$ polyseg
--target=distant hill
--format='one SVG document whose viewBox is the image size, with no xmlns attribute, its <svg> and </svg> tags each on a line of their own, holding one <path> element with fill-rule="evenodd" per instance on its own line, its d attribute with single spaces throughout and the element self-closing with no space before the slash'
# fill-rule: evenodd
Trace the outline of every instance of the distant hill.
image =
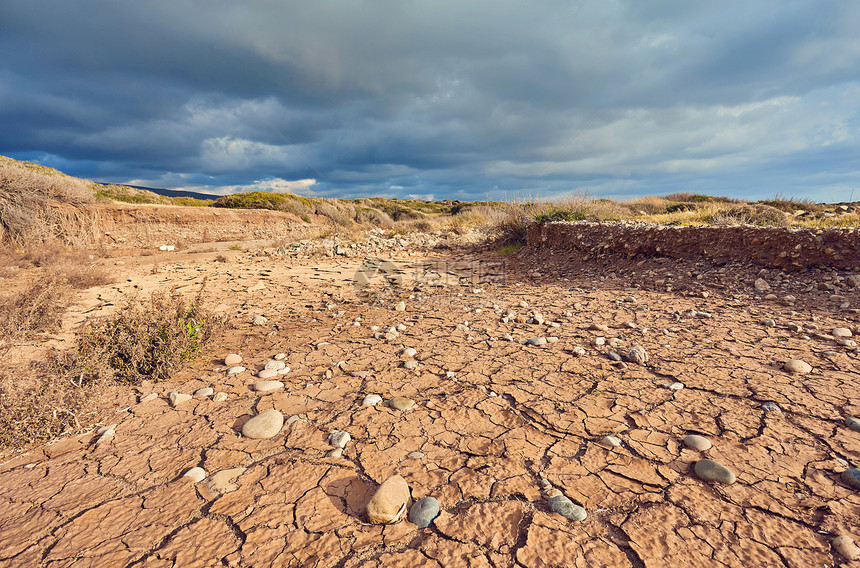
<svg viewBox="0 0 860 568">
<path fill-rule="evenodd" d="M 216 201 L 221 196 L 217 195 L 196 192 L 181 190 L 174 190 L 158 188 L 154 188 L 141 186 L 132 186 L 130 185 L 126 187 L 132 187 L 134 188 L 152 192 L 167 197 L 189 197 L 202 200 Z M 111 184 L 102 184 L 106 186 Z"/>
</svg>

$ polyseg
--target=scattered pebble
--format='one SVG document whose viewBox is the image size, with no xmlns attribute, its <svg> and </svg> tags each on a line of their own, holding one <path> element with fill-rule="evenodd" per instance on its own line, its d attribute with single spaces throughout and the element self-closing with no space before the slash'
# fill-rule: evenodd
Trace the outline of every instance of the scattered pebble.
<svg viewBox="0 0 860 568">
<path fill-rule="evenodd" d="M 812 371 L 812 367 L 807 363 L 801 360 L 788 360 L 784 365 L 784 370 L 791 373 L 800 374 L 806 374 Z"/>
<path fill-rule="evenodd" d="M 203 468 L 199 467 L 194 467 L 187 471 L 183 476 L 191 479 L 194 483 L 198 483 L 202 481 L 206 477 L 207 473 Z"/>
<path fill-rule="evenodd" d="M 410 497 L 409 487 L 404 478 L 398 475 L 394 475 L 385 480 L 376 491 L 366 506 L 366 510 L 369 521 L 373 524 L 390 524 L 398 522 L 403 518 L 409 503 Z"/>
<path fill-rule="evenodd" d="M 397 410 L 405 411 L 411 409 L 415 404 L 414 400 L 404 397 L 398 396 L 391 398 L 388 402 L 389 406 Z"/>
<path fill-rule="evenodd" d="M 397 311 L 405 311 L 406 307 L 405 302 L 401 301 L 395 305 L 394 310 Z"/>
<path fill-rule="evenodd" d="M 851 468 L 842 472 L 840 478 L 841 476 L 842 481 L 851 487 L 860 490 L 860 469 L 856 468 Z"/>
<path fill-rule="evenodd" d="M 839 327 L 841 328 L 836 328 L 832 330 L 831 335 L 837 338 L 847 338 L 852 337 L 853 333 L 849 328 Z"/>
<path fill-rule="evenodd" d="M 417 350 L 413 348 L 410 347 L 403 350 L 402 353 L 405 357 L 413 357 L 417 354 Z"/>
<path fill-rule="evenodd" d="M 225 357 L 224 362 L 225 366 L 231 367 L 235 366 L 241 363 L 243 360 L 241 356 L 237 354 L 230 354 Z"/>
<path fill-rule="evenodd" d="M 694 469 L 697 476 L 702 479 L 708 481 L 714 481 L 725 484 L 733 484 L 736 480 L 735 474 L 727 467 L 717 461 L 706 459 L 702 459 L 695 463 Z"/>
<path fill-rule="evenodd" d="M 771 401 L 769 401 L 762 404 L 762 409 L 766 412 L 770 412 L 781 413 L 782 411 L 778 404 Z"/>
<path fill-rule="evenodd" d="M 860 560 L 860 549 L 849 535 L 838 535 L 832 542 L 833 550 L 847 560 L 852 561 Z"/>
<path fill-rule="evenodd" d="M 546 345 L 548 340 L 544 337 L 533 337 L 535 338 L 528 339 L 526 343 L 529 345 L 540 346 Z"/>
<path fill-rule="evenodd" d="M 706 438 L 702 436 L 694 434 L 686 435 L 683 441 L 684 445 L 689 448 L 694 449 L 700 451 L 706 451 L 712 447 L 712 443 Z"/>
<path fill-rule="evenodd" d="M 685 387 L 684 383 L 678 382 L 674 382 L 667 385 L 667 388 L 671 390 L 676 392 L 681 390 Z"/>
<path fill-rule="evenodd" d="M 282 369 L 286 367 L 286 363 L 281 360 L 271 360 L 266 363 L 264 370 L 272 370 L 277 371 Z"/>
<path fill-rule="evenodd" d="M 248 438 L 255 439 L 267 439 L 273 437 L 279 433 L 284 424 L 284 416 L 277 410 L 272 409 L 262 412 L 245 423 L 242 429 L 242 435 Z"/>
<path fill-rule="evenodd" d="M 267 318 L 261 315 L 259 315 L 254 317 L 252 321 L 253 325 L 257 325 L 258 326 L 264 325 L 268 322 Z"/>
<path fill-rule="evenodd" d="M 626 356 L 627 360 L 633 363 L 641 365 L 645 364 L 649 361 L 649 357 L 646 351 L 642 346 L 638 345 L 634 345 L 628 352 Z"/>
<path fill-rule="evenodd" d="M 343 448 L 338 447 L 331 450 L 327 453 L 327 457 L 337 458 L 341 458 L 343 455 Z"/>
<path fill-rule="evenodd" d="M 351 439 L 351 435 L 347 432 L 337 430 L 330 433 L 328 438 L 329 444 L 338 448 L 344 448 Z"/>
<path fill-rule="evenodd" d="M 426 455 L 422 452 L 417 451 L 413 452 L 410 452 L 407 456 L 408 458 L 413 459 L 419 460 L 424 458 L 425 456 Z"/>
<path fill-rule="evenodd" d="M 549 501 L 550 507 L 553 512 L 557 513 L 570 520 L 579 522 L 585 520 L 587 517 L 587 513 L 584 508 L 573 503 L 570 499 L 563 495 L 558 495 L 550 498 Z"/>
<path fill-rule="evenodd" d="M 253 385 L 253 389 L 257 392 L 261 392 L 262 393 L 275 391 L 284 388 L 284 383 L 280 381 L 270 380 L 265 380 L 257 382 Z"/>
<path fill-rule="evenodd" d="M 403 367 L 410 370 L 418 368 L 420 362 L 412 360 L 410 360 L 408 361 L 403 362 Z"/>
<path fill-rule="evenodd" d="M 222 402 L 227 400 L 227 393 L 223 392 L 219 392 L 214 395 L 213 400 L 215 402 Z"/>
<path fill-rule="evenodd" d="M 229 368 L 228 368 L 226 373 L 228 376 L 238 374 L 243 372 L 246 371 L 246 368 L 242 366 L 234 366 Z"/>
<path fill-rule="evenodd" d="M 381 402 L 382 400 L 381 396 L 374 394 L 367 394 L 364 398 L 361 405 L 368 406 L 373 406 Z"/>
<path fill-rule="evenodd" d="M 412 523 L 421 528 L 427 528 L 439 515 L 441 510 L 438 501 L 433 497 L 424 497 L 416 502 L 410 509 L 408 519 Z"/>
<path fill-rule="evenodd" d="M 214 395 L 214 388 L 210 387 L 204 387 L 194 392 L 194 396 L 203 397 L 208 397 Z"/>
<path fill-rule="evenodd" d="M 192 395 L 176 392 L 178 391 L 172 391 L 169 396 L 170 403 L 174 408 L 183 403 L 189 401 L 193 398 Z"/>
<path fill-rule="evenodd" d="M 847 417 L 845 420 L 845 425 L 849 428 L 856 431 L 860 432 L 860 419 L 853 417 Z"/>
<path fill-rule="evenodd" d="M 621 361 L 622 357 L 618 354 L 614 352 L 609 352 L 608 351 L 607 356 L 611 361 Z"/>
<path fill-rule="evenodd" d="M 600 444 L 606 447 L 612 448 L 617 447 L 622 447 L 622 442 L 618 437 L 611 435 L 606 435 L 600 442 Z"/>
<path fill-rule="evenodd" d="M 274 377 L 278 374 L 277 370 L 273 369 L 263 369 L 257 373 L 257 377 L 263 379 L 269 379 Z"/>
</svg>

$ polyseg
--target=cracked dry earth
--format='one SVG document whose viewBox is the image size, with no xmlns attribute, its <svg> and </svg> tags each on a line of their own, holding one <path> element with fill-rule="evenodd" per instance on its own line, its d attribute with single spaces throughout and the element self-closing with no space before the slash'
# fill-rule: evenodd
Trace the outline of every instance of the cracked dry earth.
<svg viewBox="0 0 860 568">
<path fill-rule="evenodd" d="M 838 306 L 858 302 L 856 289 L 843 291 L 838 303 L 813 285 L 828 273 L 765 274 L 793 290 L 795 306 L 756 297 L 752 282 L 761 275 L 755 267 L 724 268 L 651 260 L 615 266 L 510 262 L 505 279 L 459 285 L 406 287 L 402 294 L 371 306 L 357 300 L 351 280 L 359 261 L 340 259 L 290 260 L 238 254 L 222 264 L 204 256 L 172 261 L 162 254 L 158 273 L 130 262 L 122 268 L 130 281 L 92 291 L 78 311 L 98 314 L 133 290 L 179 285 L 195 291 L 204 277 L 222 312 L 236 315 L 237 327 L 173 381 L 116 391 L 115 435 L 102 438 L 94 431 L 13 456 L 0 466 L 0 566 L 182 568 L 220 566 L 661 567 L 665 566 L 772 567 L 860 566 L 831 549 L 836 535 L 860 538 L 860 495 L 840 479 L 841 472 L 860 463 L 860 433 L 844 426 L 844 418 L 858 414 L 858 354 L 828 335 L 834 327 L 856 328 L 856 313 Z M 369 524 L 364 508 L 378 486 L 393 474 L 405 478 L 413 500 L 435 496 L 443 511 L 427 529 L 404 520 L 385 526 Z M 275 437 L 251 440 L 240 434 L 247 419 L 271 408 L 290 418 Z M 276 377 L 285 387 L 265 394 L 253 391 L 257 371 L 281 352 L 291 371 Z M 576 523 L 552 511 L 540 485 L 546 482 L 587 511 L 587 519 Z M 732 485 L 699 480 L 692 467 L 702 457 L 718 461 L 737 474 Z M 640 344 L 651 357 L 646 365 L 614 361 L 609 352 L 624 353 Z M 227 397 L 198 396 L 171 406 L 169 392 L 192 394 L 206 386 Z M 680 442 L 688 434 L 704 435 L 714 446 L 700 452 Z M 351 434 L 341 456 L 331 455 L 330 432 Z M 239 353 L 247 370 L 227 376 L 224 356 Z M 814 370 L 804 375 L 786 373 L 783 362 L 804 359 Z M 415 400 L 404 412 L 385 403 L 397 395 Z M 208 476 L 198 483 L 183 474 L 199 466 Z M 519 343 L 535 337 L 559 338 L 540 347 Z M 673 291 L 652 286 L 673 272 Z M 380 404 L 362 405 L 367 394 L 380 394 Z M 536 311 L 545 323 L 524 323 Z M 618 438 L 618 447 L 602 441 L 608 434 Z M 683 279 L 696 268 L 704 278 Z M 251 325 L 258 314 L 269 321 Z M 391 309 L 402 299 L 405 311 Z"/>
</svg>

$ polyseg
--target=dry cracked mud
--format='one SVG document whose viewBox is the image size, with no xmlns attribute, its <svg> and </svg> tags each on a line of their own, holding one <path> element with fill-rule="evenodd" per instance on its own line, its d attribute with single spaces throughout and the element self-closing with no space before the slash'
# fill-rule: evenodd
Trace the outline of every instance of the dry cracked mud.
<svg viewBox="0 0 860 568">
<path fill-rule="evenodd" d="M 290 259 L 235 252 L 225 264 L 208 255 L 158 255 L 159 270 L 151 271 L 152 258 L 132 260 L 117 268 L 127 282 L 88 291 L 68 323 L 109 311 L 131 292 L 178 286 L 193 294 L 204 280 L 221 313 L 235 314 L 238 323 L 214 349 L 169 382 L 115 390 L 114 435 L 101 441 L 94 430 L 5 458 L 0 470 L 0 567 L 252 567 L 275 566 L 364 567 L 384 566 L 493 567 L 769 567 L 860 566 L 831 549 L 837 534 L 860 539 L 860 495 L 840 479 L 841 472 L 860 463 L 860 433 L 844 426 L 844 418 L 860 414 L 858 353 L 829 334 L 835 328 L 857 329 L 860 288 L 819 289 L 818 284 L 840 282 L 827 270 L 786 273 L 743 264 L 722 266 L 656 258 L 584 262 L 526 253 L 506 259 L 415 255 L 388 259 L 404 271 L 403 288 L 382 288 L 370 304 L 358 298 L 352 281 L 361 260 L 338 258 Z M 413 500 L 435 496 L 443 512 L 423 530 L 405 520 L 386 527 L 367 523 L 364 508 L 377 486 L 393 474 L 406 478 Z M 294 417 L 271 439 L 246 439 L 239 434 L 247 419 L 270 408 Z M 265 394 L 253 391 L 257 371 L 281 352 L 291 372 L 276 376 L 286 387 Z M 542 479 L 589 513 L 577 523 L 553 512 L 541 490 Z M 718 461 L 734 471 L 738 481 L 729 485 L 699 480 L 692 467 L 702 457 Z M 227 394 L 224 401 L 198 396 L 172 407 L 170 392 L 190 394 L 205 386 Z M 329 457 L 329 432 L 346 431 L 351 437 L 340 457 Z M 640 344 L 649 355 L 646 365 L 612 360 Z M 704 435 L 714 446 L 701 452 L 681 444 L 687 434 Z M 240 353 L 247 371 L 227 376 L 223 357 Z M 806 375 L 786 373 L 782 364 L 799 358 L 814 368 Z M 408 411 L 395 410 L 384 402 L 399 395 L 416 401 Z M 760 277 L 779 292 L 767 301 L 753 286 Z M 183 474 L 196 466 L 212 476 L 198 483 Z M 534 337 L 559 338 L 539 347 L 520 343 Z M 368 393 L 381 396 L 379 405 L 361 405 Z M 608 434 L 619 438 L 619 446 L 600 443 Z M 544 324 L 523 322 L 539 311 Z"/>
</svg>

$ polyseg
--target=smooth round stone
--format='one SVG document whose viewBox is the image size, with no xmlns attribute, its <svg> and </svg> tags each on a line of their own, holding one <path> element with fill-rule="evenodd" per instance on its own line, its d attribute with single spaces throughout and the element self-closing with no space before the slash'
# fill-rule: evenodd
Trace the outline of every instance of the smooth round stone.
<svg viewBox="0 0 860 568">
<path fill-rule="evenodd" d="M 413 357 L 417 354 L 417 350 L 413 348 L 409 347 L 411 348 L 407 348 L 402 351 L 402 354 L 407 357 Z"/>
<path fill-rule="evenodd" d="M 284 353 L 279 353 L 274 356 L 274 358 L 275 360 L 280 361 L 284 360 L 286 358 L 286 354 Z"/>
<path fill-rule="evenodd" d="M 607 352 L 607 356 L 611 361 L 615 361 L 617 362 L 622 360 L 622 357 L 618 354 L 614 352 L 609 352 L 608 354 Z"/>
<path fill-rule="evenodd" d="M 697 461 L 694 467 L 696 475 L 700 478 L 707 481 L 714 481 L 726 484 L 733 484 L 736 480 L 736 476 L 729 468 L 718 462 L 707 459 Z"/>
<path fill-rule="evenodd" d="M 381 396 L 374 394 L 367 394 L 364 398 L 361 405 L 368 406 L 373 406 L 381 402 L 382 400 Z"/>
<path fill-rule="evenodd" d="M 847 560 L 854 561 L 860 559 L 860 549 L 849 535 L 838 535 L 832 542 L 833 550 Z"/>
<path fill-rule="evenodd" d="M 551 497 L 549 501 L 550 507 L 552 511 L 559 514 L 572 521 L 582 521 L 586 519 L 587 513 L 584 508 L 574 504 L 571 500 L 563 495 Z"/>
<path fill-rule="evenodd" d="M 597 347 L 605 345 L 606 341 L 605 338 L 601 337 L 595 337 L 591 342 L 593 346 Z"/>
<path fill-rule="evenodd" d="M 544 337 L 537 337 L 526 340 L 528 345 L 538 346 L 542 346 L 547 344 L 547 339 Z"/>
<path fill-rule="evenodd" d="M 852 337 L 853 333 L 849 328 L 836 328 L 832 330 L 831 335 L 838 338 L 847 338 Z"/>
<path fill-rule="evenodd" d="M 242 366 L 234 366 L 227 369 L 227 375 L 233 375 L 241 373 L 247 370 L 246 369 L 246 368 Z"/>
<path fill-rule="evenodd" d="M 775 402 L 769 401 L 762 404 L 762 409 L 767 412 L 772 412 L 781 413 L 782 411 L 780 407 Z"/>
<path fill-rule="evenodd" d="M 285 375 L 289 373 L 290 373 L 291 369 L 289 366 L 286 366 L 282 368 L 277 370 L 277 374 L 280 375 Z"/>
<path fill-rule="evenodd" d="M 388 402 L 389 406 L 397 410 L 405 411 L 411 409 L 416 403 L 411 399 L 404 397 L 397 396 L 392 398 Z"/>
<path fill-rule="evenodd" d="M 418 368 L 419 364 L 418 361 L 410 360 L 411 361 L 406 361 L 403 363 L 403 367 L 407 369 L 414 369 Z"/>
<path fill-rule="evenodd" d="M 176 392 L 178 391 L 172 391 L 169 396 L 171 406 L 176 407 L 180 404 L 192 400 L 192 395 L 181 393 Z"/>
<path fill-rule="evenodd" d="M 258 372 L 257 377 L 263 379 L 270 379 L 278 375 L 277 370 L 273 369 L 264 369 Z"/>
<path fill-rule="evenodd" d="M 328 442 L 333 446 L 343 449 L 351 439 L 351 435 L 347 432 L 341 431 L 334 431 L 329 434 Z"/>
<path fill-rule="evenodd" d="M 668 388 L 673 391 L 677 391 L 681 390 L 686 386 L 682 383 L 680 382 L 673 382 L 668 385 Z"/>
<path fill-rule="evenodd" d="M 842 472 L 840 476 L 843 482 L 855 489 L 860 490 L 860 469 L 856 468 L 851 468 Z"/>
<path fill-rule="evenodd" d="M 806 374 L 812 371 L 812 367 L 807 363 L 801 360 L 790 360 L 784 364 L 784 370 L 791 373 L 802 374 Z"/>
<path fill-rule="evenodd" d="M 376 491 L 366 506 L 366 510 L 368 518 L 372 524 L 387 524 L 396 522 L 402 519 L 410 500 L 409 487 L 404 478 L 397 474 L 385 480 Z"/>
<path fill-rule="evenodd" d="M 230 367 L 236 366 L 240 364 L 243 360 L 241 356 L 237 354 L 228 354 L 224 360 L 224 364 Z"/>
<path fill-rule="evenodd" d="M 269 320 L 265 317 L 260 315 L 254 317 L 252 321 L 253 325 L 265 325 L 268 321 Z"/>
<path fill-rule="evenodd" d="M 327 453 L 327 457 L 339 458 L 343 456 L 343 448 L 338 447 L 331 450 Z"/>
<path fill-rule="evenodd" d="M 433 497 L 424 497 L 416 502 L 409 510 L 408 520 L 420 528 L 425 528 L 432 524 L 433 520 L 439 516 L 441 510 L 438 501 Z"/>
<path fill-rule="evenodd" d="M 200 467 L 194 467 L 187 471 L 183 476 L 192 479 L 196 483 L 201 482 L 207 475 L 206 471 Z"/>
<path fill-rule="evenodd" d="M 424 458 L 425 454 L 421 452 L 417 451 L 413 452 L 410 452 L 407 456 L 408 458 L 413 459 L 419 460 Z"/>
<path fill-rule="evenodd" d="M 262 412 L 245 423 L 242 429 L 242 435 L 248 438 L 255 439 L 267 439 L 273 437 L 279 433 L 284 423 L 284 416 L 278 411 L 273 409 Z"/>
<path fill-rule="evenodd" d="M 608 332 L 609 328 L 607 325 L 603 324 L 594 323 L 590 325 L 589 329 L 604 332 Z"/>
<path fill-rule="evenodd" d="M 197 389 L 199 390 L 195 391 L 194 395 L 200 397 L 208 397 L 214 395 L 214 388 L 210 387 L 204 387 L 206 388 Z"/>
<path fill-rule="evenodd" d="M 222 402 L 227 400 L 227 393 L 223 392 L 219 392 L 214 395 L 213 400 L 215 402 Z"/>
<path fill-rule="evenodd" d="M 284 368 L 287 365 L 281 360 L 270 360 L 265 365 L 264 369 L 277 371 Z"/>
<path fill-rule="evenodd" d="M 847 427 L 853 430 L 860 432 L 860 419 L 853 417 L 848 417 L 844 420 Z"/>
<path fill-rule="evenodd" d="M 606 435 L 601 441 L 600 444 L 606 447 L 622 447 L 622 442 L 618 437 L 610 435 Z"/>
<path fill-rule="evenodd" d="M 401 301 L 395 305 L 394 310 L 397 311 L 405 311 L 406 307 L 406 306 L 405 302 Z"/>
<path fill-rule="evenodd" d="M 284 388 L 284 383 L 280 381 L 268 380 L 260 381 L 254 384 L 253 387 L 256 392 L 270 392 L 278 390 Z"/>
<path fill-rule="evenodd" d="M 691 434 L 686 436 L 683 440 L 684 445 L 692 449 L 700 451 L 704 451 L 709 449 L 712 447 L 712 443 L 706 438 L 702 436 L 694 434 Z"/>
</svg>

